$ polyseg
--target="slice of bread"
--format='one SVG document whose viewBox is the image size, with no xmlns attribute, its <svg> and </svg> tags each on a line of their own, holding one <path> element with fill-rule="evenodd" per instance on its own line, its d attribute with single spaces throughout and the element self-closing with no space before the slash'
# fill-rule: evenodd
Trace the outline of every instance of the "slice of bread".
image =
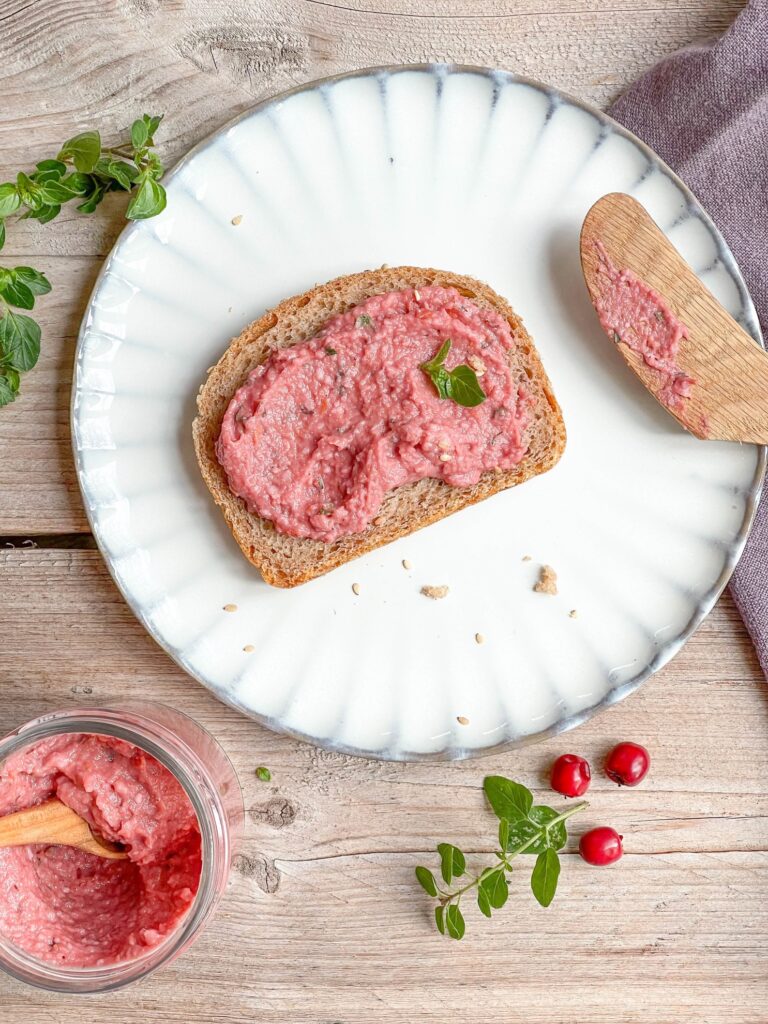
<svg viewBox="0 0 768 1024">
<path fill-rule="evenodd" d="M 430 524 L 465 507 L 550 469 L 558 461 L 565 447 L 566 435 L 562 414 L 530 336 L 509 304 L 488 286 L 471 278 L 439 270 L 404 266 L 365 272 L 338 278 L 279 304 L 235 337 L 200 389 L 197 401 L 199 413 L 193 424 L 194 443 L 202 475 L 245 557 L 260 570 L 267 583 L 280 587 L 293 587 L 321 575 L 369 551 Z M 250 513 L 243 501 L 229 490 L 226 474 L 216 458 L 215 447 L 225 411 L 235 391 L 244 383 L 250 371 L 276 350 L 310 339 L 328 319 L 357 305 L 372 295 L 408 288 L 422 288 L 431 285 L 452 286 L 479 305 L 494 309 L 508 320 L 516 343 L 509 356 L 513 375 L 532 399 L 533 418 L 526 429 L 529 450 L 522 462 L 513 469 L 485 473 L 473 487 L 457 488 L 432 478 L 399 487 L 387 495 L 374 521 L 363 531 L 329 543 L 280 534 L 269 521 Z"/>
</svg>

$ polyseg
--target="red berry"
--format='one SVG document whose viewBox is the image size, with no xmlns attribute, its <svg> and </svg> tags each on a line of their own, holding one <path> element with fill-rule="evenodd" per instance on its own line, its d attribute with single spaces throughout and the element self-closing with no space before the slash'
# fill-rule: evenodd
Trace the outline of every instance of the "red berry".
<svg viewBox="0 0 768 1024">
<path fill-rule="evenodd" d="M 557 758 L 552 767 L 550 781 L 552 789 L 567 797 L 575 797 L 582 796 L 588 789 L 591 778 L 590 764 L 582 757 L 572 754 L 564 754 Z"/>
<path fill-rule="evenodd" d="M 623 855 L 622 841 L 624 837 L 620 835 L 611 827 L 598 827 L 587 832 L 580 838 L 579 849 L 581 857 L 588 863 L 595 866 L 604 866 L 615 862 Z"/>
<path fill-rule="evenodd" d="M 634 786 L 640 783 L 646 775 L 650 766 L 650 757 L 648 751 L 641 745 L 629 742 L 624 742 L 617 745 L 609 754 L 605 764 L 605 770 L 608 777 L 619 785 Z"/>
</svg>

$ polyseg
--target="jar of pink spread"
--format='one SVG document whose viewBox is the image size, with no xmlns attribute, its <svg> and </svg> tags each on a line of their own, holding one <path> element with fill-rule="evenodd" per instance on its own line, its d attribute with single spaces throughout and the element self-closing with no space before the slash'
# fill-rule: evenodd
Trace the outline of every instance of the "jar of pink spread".
<svg viewBox="0 0 768 1024">
<path fill-rule="evenodd" d="M 48 714 L 25 724 L 0 742 L 0 817 L 55 797 L 77 811 L 101 836 L 125 846 L 128 860 L 107 860 L 71 847 L 39 845 L 0 849 L 0 966 L 19 980 L 49 990 L 81 993 L 113 990 L 145 977 L 188 949 L 212 916 L 223 894 L 243 822 L 242 794 L 233 767 L 219 744 L 198 724 L 179 711 L 158 703 L 131 701 L 105 708 L 85 708 Z"/>
</svg>

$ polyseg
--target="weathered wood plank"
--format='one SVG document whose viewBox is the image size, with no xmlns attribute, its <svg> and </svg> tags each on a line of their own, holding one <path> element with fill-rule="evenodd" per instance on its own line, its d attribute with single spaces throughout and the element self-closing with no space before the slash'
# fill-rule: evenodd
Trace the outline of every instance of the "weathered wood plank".
<svg viewBox="0 0 768 1024">
<path fill-rule="evenodd" d="M 0 553 L 0 613 L 7 641 L 0 665 L 0 733 L 45 710 L 130 696 L 161 699 L 184 708 L 222 739 L 242 779 L 247 813 L 246 835 L 222 911 L 196 948 L 136 993 L 117 994 L 104 1004 L 32 994 L 0 980 L 1 1020 L 14 1020 L 23 1013 L 73 1024 L 85 1012 L 90 1022 L 208 1021 L 308 1024 L 420 1021 L 444 1023 L 449 1015 L 481 1024 L 526 1020 L 532 1024 L 660 1024 L 763 1022 L 767 986 L 764 968 L 768 947 L 768 693 L 733 603 L 726 597 L 672 664 L 630 699 L 572 733 L 540 745 L 478 761 L 458 764 L 381 764 L 324 752 L 267 731 L 225 707 L 182 673 L 142 630 L 115 589 L 95 551 L 15 550 Z M 589 811 L 573 830 L 610 822 L 624 834 L 628 855 L 611 871 L 590 870 L 575 856 L 566 857 L 559 896 L 547 913 L 534 905 L 521 869 L 508 906 L 490 923 L 468 909 L 468 936 L 461 945 L 441 941 L 431 930 L 427 904 L 412 878 L 415 863 L 433 863 L 435 842 L 455 840 L 479 862 L 490 850 L 494 822 L 484 807 L 480 787 L 484 774 L 500 772 L 523 779 L 545 797 L 547 767 L 555 754 L 575 748 L 596 762 L 618 738 L 636 738 L 650 747 L 653 773 L 638 790 L 619 790 L 595 774 Z M 271 767 L 273 782 L 259 783 L 253 771 L 261 763 Z"/>
<path fill-rule="evenodd" d="M 78 130 L 98 125 L 106 138 L 119 138 L 140 110 L 164 111 L 167 116 L 160 137 L 164 159 L 171 164 L 194 143 L 258 99 L 313 78 L 376 64 L 445 60 L 509 68 L 543 79 L 601 105 L 659 57 L 694 39 L 722 31 L 742 5 L 742 0 L 668 0 L 650 9 L 643 0 L 485 0 L 446 0 L 425 6 L 420 0 L 337 3 L 324 0 L 165 0 L 37 0 L 5 0 L 0 27 L 0 65 L 3 70 L 3 107 L 0 113 L 0 182 L 56 151 L 62 140 Z M 22 400 L 0 412 L 0 534 L 72 532 L 88 529 L 73 473 L 67 425 L 74 337 L 91 285 L 123 222 L 118 196 L 91 218 L 66 209 L 58 220 L 42 227 L 31 221 L 12 225 L 3 259 L 33 263 L 50 272 L 55 291 L 38 305 L 44 324 L 44 354 L 39 367 L 24 379 Z"/>
</svg>

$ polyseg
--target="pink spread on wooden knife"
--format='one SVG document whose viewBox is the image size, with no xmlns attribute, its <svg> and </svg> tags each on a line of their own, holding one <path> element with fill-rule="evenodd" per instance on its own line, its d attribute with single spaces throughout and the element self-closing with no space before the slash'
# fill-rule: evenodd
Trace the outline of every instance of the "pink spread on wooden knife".
<svg viewBox="0 0 768 1024">
<path fill-rule="evenodd" d="M 36 845 L 0 849 L 0 930 L 5 938 L 39 959 L 73 967 L 104 966 L 135 958 L 158 944 L 179 927 L 197 893 L 201 868 L 201 842 L 197 819 L 190 801 L 180 784 L 162 764 L 141 749 L 113 737 L 88 734 L 65 734 L 42 741 L 10 756 L 0 768 L 0 816 L 33 806 L 55 796 L 76 811 L 104 838 L 126 845 L 129 860 L 108 860 L 72 847 Z"/>
<path fill-rule="evenodd" d="M 661 295 L 629 269 L 618 269 L 611 260 L 601 242 L 596 240 L 595 245 L 599 257 L 598 276 L 600 291 L 594 303 L 603 329 L 614 341 L 623 343 L 643 358 L 644 363 L 660 375 L 656 396 L 663 404 L 679 413 L 696 382 L 682 370 L 677 361 L 681 340 L 689 337 L 688 329 L 675 315 Z"/>
<path fill-rule="evenodd" d="M 515 467 L 527 453 L 524 431 L 530 419 L 530 402 L 511 372 L 507 353 L 516 344 L 510 325 L 498 312 L 482 307 L 452 287 L 430 286 L 375 295 L 354 308 L 329 320 L 313 339 L 275 352 L 253 371 L 233 397 L 224 416 L 216 451 L 232 491 L 243 499 L 252 513 L 272 521 L 279 531 L 292 536 L 329 541 L 364 530 L 375 517 L 388 490 L 431 476 L 458 487 L 475 485 L 484 471 Z M 472 409 L 440 397 L 420 365 L 432 359 L 447 338 L 452 342 L 445 369 L 465 363 L 476 370 L 486 399 Z"/>
</svg>

